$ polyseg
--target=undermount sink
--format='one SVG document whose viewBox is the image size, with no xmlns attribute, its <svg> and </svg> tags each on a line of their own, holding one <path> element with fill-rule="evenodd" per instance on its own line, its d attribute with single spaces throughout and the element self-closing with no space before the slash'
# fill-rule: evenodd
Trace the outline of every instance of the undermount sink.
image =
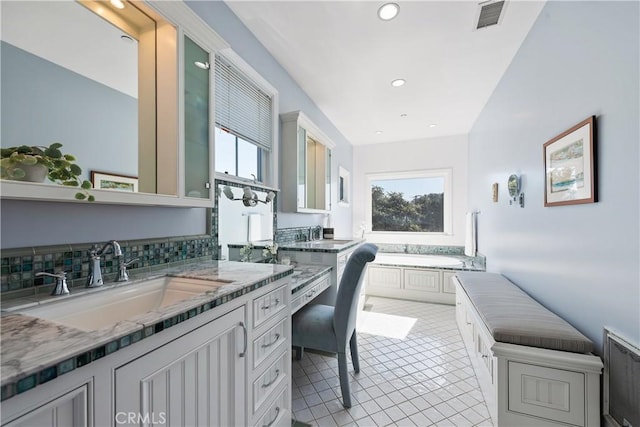
<svg viewBox="0 0 640 427">
<path fill-rule="evenodd" d="M 214 290 L 232 282 L 224 280 L 209 280 L 164 276 L 110 289 L 100 290 L 76 297 L 66 298 L 19 311 L 19 313 L 29 315 L 87 331 L 96 330 L 137 316 Z"/>
</svg>

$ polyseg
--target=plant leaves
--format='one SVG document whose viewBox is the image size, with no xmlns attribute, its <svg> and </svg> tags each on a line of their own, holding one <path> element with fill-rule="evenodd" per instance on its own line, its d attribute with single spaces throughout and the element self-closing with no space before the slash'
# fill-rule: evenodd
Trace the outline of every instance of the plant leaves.
<svg viewBox="0 0 640 427">
<path fill-rule="evenodd" d="M 80 175 L 82 172 L 82 170 L 78 165 L 74 164 L 70 164 L 69 167 L 70 170 L 73 175 Z"/>
<path fill-rule="evenodd" d="M 81 193 L 79 193 L 79 192 L 75 194 L 75 198 L 79 200 L 84 200 L 86 198 L 85 194 Z"/>
<path fill-rule="evenodd" d="M 84 180 L 81 185 L 81 188 L 86 189 L 88 189 L 87 190 L 92 188 L 92 185 L 90 181 Z"/>
</svg>

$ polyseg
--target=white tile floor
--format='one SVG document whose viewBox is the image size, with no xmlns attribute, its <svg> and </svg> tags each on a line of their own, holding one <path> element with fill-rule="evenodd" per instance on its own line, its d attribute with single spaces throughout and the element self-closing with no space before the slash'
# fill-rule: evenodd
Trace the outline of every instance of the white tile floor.
<svg viewBox="0 0 640 427">
<path fill-rule="evenodd" d="M 385 426 L 389 425 L 408 426 L 492 426 L 491 419 L 456 325 L 454 306 L 414 302 L 374 297 L 368 297 L 366 304 L 367 313 L 359 318 L 359 343 L 361 371 L 356 375 L 349 360 L 353 406 L 349 409 L 343 408 L 338 376 L 337 358 L 307 351 L 301 361 L 292 360 L 292 407 L 295 420 L 321 427 L 330 426 Z"/>
</svg>

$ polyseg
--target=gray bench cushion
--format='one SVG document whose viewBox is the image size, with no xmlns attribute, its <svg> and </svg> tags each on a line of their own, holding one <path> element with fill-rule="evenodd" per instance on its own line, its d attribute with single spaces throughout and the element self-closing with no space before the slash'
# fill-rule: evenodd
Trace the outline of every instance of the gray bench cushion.
<svg viewBox="0 0 640 427">
<path fill-rule="evenodd" d="M 458 272 L 456 275 L 464 290 L 492 335 L 495 341 L 571 352 L 580 353 L 587 353 L 592 352 L 594 347 L 591 341 L 563 319 L 547 309 L 503 276 L 499 274 L 482 272 Z"/>
</svg>

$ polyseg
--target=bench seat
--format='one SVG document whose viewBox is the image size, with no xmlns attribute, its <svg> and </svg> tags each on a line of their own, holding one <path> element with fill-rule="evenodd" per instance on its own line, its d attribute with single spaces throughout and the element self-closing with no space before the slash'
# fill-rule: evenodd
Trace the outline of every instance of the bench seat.
<svg viewBox="0 0 640 427">
<path fill-rule="evenodd" d="M 591 353 L 594 349 L 594 343 L 567 322 L 543 306 L 502 275 L 494 273 L 459 272 L 456 275 L 462 287 L 477 311 L 495 341 L 542 348 L 579 353 Z"/>
</svg>

